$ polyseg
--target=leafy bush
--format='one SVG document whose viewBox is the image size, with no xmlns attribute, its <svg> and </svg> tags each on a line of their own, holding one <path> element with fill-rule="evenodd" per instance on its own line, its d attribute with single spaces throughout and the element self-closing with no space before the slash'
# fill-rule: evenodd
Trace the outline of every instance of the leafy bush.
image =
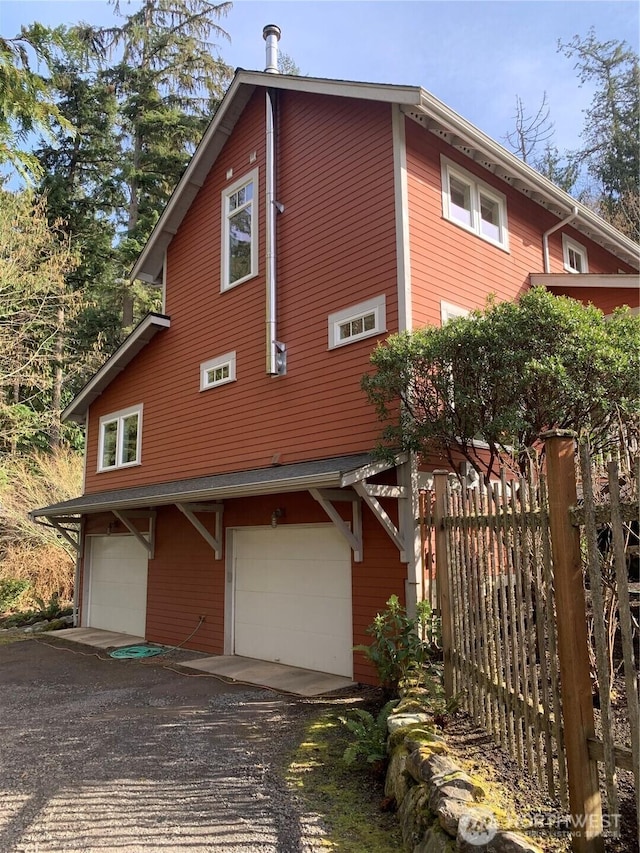
<svg viewBox="0 0 640 853">
<path fill-rule="evenodd" d="M 400 684 L 414 678 L 421 682 L 424 667 L 431 662 L 435 652 L 433 640 L 437 633 L 437 620 L 433 613 L 428 601 L 418 602 L 416 618 L 409 617 L 395 594 L 386 601 L 387 609 L 377 614 L 373 622 L 366 630 L 374 639 L 370 645 L 357 645 L 354 650 L 363 652 L 376 668 L 383 689 L 391 695 L 396 695 Z"/>
<path fill-rule="evenodd" d="M 364 758 L 368 764 L 387 761 L 387 739 L 388 735 L 387 722 L 390 713 L 397 704 L 397 700 L 391 700 L 385 704 L 376 717 L 364 709 L 355 709 L 350 717 L 339 717 L 340 720 L 355 737 L 355 741 L 346 748 L 343 757 L 344 762 L 348 765 L 353 764 L 360 757 Z"/>
<path fill-rule="evenodd" d="M 13 609 L 17 606 L 21 596 L 30 587 L 30 583 L 27 579 L 4 578 L 0 578 L 0 614 Z"/>
</svg>

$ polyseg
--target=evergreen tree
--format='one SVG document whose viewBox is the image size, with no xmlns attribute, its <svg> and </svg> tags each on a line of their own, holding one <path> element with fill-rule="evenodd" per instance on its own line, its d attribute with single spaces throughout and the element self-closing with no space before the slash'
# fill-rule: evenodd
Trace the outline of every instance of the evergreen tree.
<svg viewBox="0 0 640 853">
<path fill-rule="evenodd" d="M 65 122 L 51 95 L 50 82 L 46 74 L 33 71 L 30 60 L 34 59 L 46 70 L 56 48 L 65 42 L 67 33 L 64 27 L 52 29 L 36 23 L 22 28 L 20 35 L 9 39 L 0 37 L 0 164 L 9 164 L 25 178 L 42 171 L 36 156 L 21 147 L 33 131 L 51 133 L 53 122 Z"/>
<path fill-rule="evenodd" d="M 574 156 L 578 164 L 585 167 L 596 184 L 595 194 L 599 211 L 603 216 L 621 228 L 633 239 L 640 240 L 640 221 L 637 215 L 637 200 L 640 189 L 640 147 L 639 130 L 640 108 L 640 69 L 638 55 L 624 42 L 616 40 L 597 41 L 593 27 L 585 38 L 575 37 L 566 44 L 559 42 L 559 50 L 569 58 L 574 58 L 581 85 L 588 82 L 594 83 L 596 88 L 590 107 L 586 112 L 584 128 L 582 134 L 584 145 Z"/>
<path fill-rule="evenodd" d="M 116 105 L 114 90 L 87 61 L 81 61 L 73 54 L 59 57 L 52 66 L 52 81 L 58 93 L 57 106 L 66 124 L 56 123 L 51 144 L 40 148 L 36 154 L 44 170 L 39 189 L 42 196 L 47 198 L 49 222 L 61 222 L 80 258 L 78 265 L 67 272 L 66 291 L 83 293 L 83 306 L 65 328 L 64 375 L 65 395 L 72 396 L 95 369 L 104 352 L 112 352 L 120 341 L 121 328 L 115 241 L 116 235 L 115 216 L 126 200 L 113 173 L 120 157 L 115 135 Z M 74 133 L 67 131 L 67 123 L 73 126 Z"/>
<path fill-rule="evenodd" d="M 118 100 L 119 140 L 121 151 L 119 178 L 127 197 L 119 251 L 123 272 L 135 261 L 196 147 L 221 98 L 230 79 L 230 71 L 210 38 L 229 38 L 217 22 L 231 8 L 229 3 L 214 3 L 209 0 L 143 0 L 138 10 L 125 16 L 123 26 L 97 32 L 98 42 L 118 60 L 104 72 L 112 84 Z M 135 321 L 132 293 L 129 289 L 123 302 L 123 324 L 126 328 Z M 122 14 L 120 0 L 112 0 L 117 16 Z"/>
</svg>

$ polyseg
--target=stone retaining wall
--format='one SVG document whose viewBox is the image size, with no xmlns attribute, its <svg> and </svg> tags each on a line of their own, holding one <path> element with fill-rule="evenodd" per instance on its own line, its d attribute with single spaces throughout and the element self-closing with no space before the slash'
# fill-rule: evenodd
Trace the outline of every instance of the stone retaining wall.
<svg viewBox="0 0 640 853">
<path fill-rule="evenodd" d="M 436 853 L 492 851 L 496 853 L 542 853 L 541 849 L 525 837 L 499 828 L 495 812 L 485 806 L 486 793 L 482 784 L 460 769 L 449 755 L 446 740 L 434 733 L 433 718 L 422 695 L 423 691 L 408 689 L 388 719 L 388 745 L 390 757 L 385 786 L 385 796 L 395 800 L 406 850 L 412 853 Z"/>
</svg>

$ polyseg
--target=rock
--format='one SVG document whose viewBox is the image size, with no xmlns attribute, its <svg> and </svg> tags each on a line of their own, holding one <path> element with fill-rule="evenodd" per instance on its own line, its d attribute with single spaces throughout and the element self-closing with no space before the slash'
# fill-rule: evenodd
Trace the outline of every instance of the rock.
<svg viewBox="0 0 640 853">
<path fill-rule="evenodd" d="M 476 853 L 480 850 L 487 851 L 498 833 L 498 826 L 495 816 L 489 809 L 477 806 L 473 807 L 468 806 L 463 814 L 459 815 L 457 837 L 456 835 L 457 850 L 466 853 Z"/>
<path fill-rule="evenodd" d="M 543 853 L 543 850 L 529 839 L 515 833 L 504 831 L 498 831 L 496 835 L 489 845 L 487 849 L 493 853 Z"/>
<path fill-rule="evenodd" d="M 463 826 L 480 827 L 482 832 L 485 827 L 488 834 L 497 831 L 497 822 L 494 814 L 487 808 L 456 799 L 443 797 L 438 800 L 435 811 L 440 825 L 444 831 L 454 838 L 458 837 L 460 821 L 464 819 Z M 462 835 L 466 837 L 463 830 Z M 472 838 L 473 833 L 469 833 Z"/>
<path fill-rule="evenodd" d="M 53 619 L 40 629 L 43 631 L 53 631 L 62 629 L 67 627 L 67 623 L 62 620 L 64 619 Z"/>
<path fill-rule="evenodd" d="M 23 629 L 23 633 L 36 633 L 45 630 L 45 626 L 48 626 L 49 623 L 48 620 L 44 620 L 35 623 Z"/>
<path fill-rule="evenodd" d="M 476 802 L 472 790 L 465 788 L 461 788 L 454 785 L 444 784 L 446 785 L 431 787 L 431 792 L 429 800 L 430 809 L 436 814 L 440 799 L 456 800 L 462 803 L 471 803 Z"/>
<path fill-rule="evenodd" d="M 409 781 L 405 769 L 407 754 L 407 750 L 402 746 L 395 748 L 391 755 L 386 775 L 384 792 L 386 797 L 393 797 L 399 807 L 400 806 L 409 788 Z"/>
<path fill-rule="evenodd" d="M 407 772 L 414 778 L 416 782 L 423 782 L 430 783 L 435 776 L 440 776 L 444 777 L 448 774 L 453 774 L 460 772 L 458 768 L 451 759 L 444 755 L 436 754 L 426 745 L 415 750 L 408 755 L 406 766 Z"/>
<path fill-rule="evenodd" d="M 417 726 L 416 729 L 412 730 L 404 736 L 404 743 L 409 753 L 413 752 L 418 749 L 424 748 L 428 749 L 431 753 L 444 754 L 448 752 L 448 747 L 446 742 L 443 738 L 429 730 Z"/>
<path fill-rule="evenodd" d="M 432 715 L 424 712 L 414 712 L 416 713 L 398 714 L 389 716 L 387 723 L 389 733 L 391 734 L 399 729 L 420 724 L 425 724 L 432 721 Z"/>
<path fill-rule="evenodd" d="M 455 850 L 455 843 L 439 826 L 435 826 L 428 829 L 422 841 L 417 844 L 413 849 L 413 853 L 453 853 Z"/>
<path fill-rule="evenodd" d="M 425 830 L 433 823 L 433 818 L 428 808 L 428 788 L 423 785 L 417 785 L 409 788 L 399 808 L 397 813 L 401 828 L 404 846 L 410 849 L 424 837 Z"/>
<path fill-rule="evenodd" d="M 399 728 L 389 735 L 388 740 L 389 749 L 393 749 L 397 745 L 405 745 L 407 738 L 414 738 L 421 745 L 427 745 L 432 739 L 436 738 L 434 727 L 417 724 L 406 727 Z"/>
<path fill-rule="evenodd" d="M 406 764 L 406 771 L 418 782 L 425 782 L 434 787 L 440 788 L 446 786 L 450 788 L 454 788 L 471 793 L 473 801 L 483 800 L 486 795 L 484 789 L 466 773 L 459 769 L 457 765 L 447 756 L 435 753 L 426 746 L 414 751 L 409 754 Z"/>
<path fill-rule="evenodd" d="M 391 713 L 391 716 L 396 716 L 399 714 L 427 713 L 427 709 L 425 706 L 425 699 L 421 699 L 408 694 L 401 699 L 398 704 Z"/>
</svg>

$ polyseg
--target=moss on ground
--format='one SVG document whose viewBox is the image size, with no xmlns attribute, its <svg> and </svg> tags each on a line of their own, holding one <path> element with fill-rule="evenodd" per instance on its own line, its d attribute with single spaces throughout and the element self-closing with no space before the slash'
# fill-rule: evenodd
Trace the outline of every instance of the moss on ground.
<svg viewBox="0 0 640 853">
<path fill-rule="evenodd" d="M 32 639 L 32 635 L 26 634 L 21 631 L 14 631 L 10 630 L 10 631 L 0 633 L 0 646 L 7 645 L 16 642 Z"/>
<path fill-rule="evenodd" d="M 348 734 L 333 711 L 324 711 L 306 726 L 303 739 L 291 759 L 287 771 L 287 781 L 300 797 L 306 810 L 320 818 L 324 831 L 323 843 L 326 849 L 340 853 L 395 853 L 403 847 L 400 828 L 395 814 L 379 810 L 383 796 L 383 782 L 373 777 L 370 767 L 364 764 L 347 767 L 341 759 L 349 740 Z"/>
</svg>

